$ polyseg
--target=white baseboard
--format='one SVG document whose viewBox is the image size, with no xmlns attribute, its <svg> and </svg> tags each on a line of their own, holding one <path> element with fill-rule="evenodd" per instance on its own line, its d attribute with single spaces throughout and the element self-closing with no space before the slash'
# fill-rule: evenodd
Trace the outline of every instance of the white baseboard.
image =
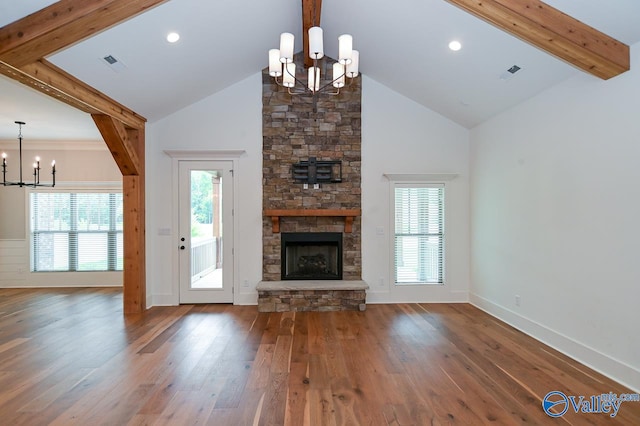
<svg viewBox="0 0 640 426">
<path fill-rule="evenodd" d="M 179 305 L 179 302 L 177 296 L 173 294 L 154 294 L 147 298 L 147 308 L 154 306 L 175 306 Z M 234 295 L 234 305 L 257 305 L 257 292 L 252 293 L 242 293 Z"/>
<path fill-rule="evenodd" d="M 526 334 L 612 379 L 630 388 L 635 392 L 640 392 L 640 371 L 637 369 L 572 339 L 549 328 L 475 294 L 469 293 L 470 303 L 491 315 L 505 322 Z"/>
<path fill-rule="evenodd" d="M 120 288 L 124 287 L 120 284 L 71 284 L 67 285 L 55 284 L 48 285 L 26 284 L 22 284 L 18 285 L 14 284 L 4 284 L 0 283 L 0 288 L 13 289 L 32 289 L 55 288 Z"/>
<path fill-rule="evenodd" d="M 175 306 L 179 304 L 176 296 L 172 294 L 155 294 L 151 296 L 151 305 L 146 307 L 159 306 Z"/>
<path fill-rule="evenodd" d="M 236 293 L 234 296 L 234 305 L 257 305 L 258 299 L 258 293 L 256 292 L 252 292 L 248 293 Z"/>
</svg>

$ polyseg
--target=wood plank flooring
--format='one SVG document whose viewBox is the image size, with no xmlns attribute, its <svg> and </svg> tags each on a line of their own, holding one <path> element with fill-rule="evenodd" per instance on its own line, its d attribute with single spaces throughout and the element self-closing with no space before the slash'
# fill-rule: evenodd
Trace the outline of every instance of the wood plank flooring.
<svg viewBox="0 0 640 426">
<path fill-rule="evenodd" d="M 122 316 L 122 293 L 116 289 L 72 289 L 38 290 L 0 289 L 0 425 L 442 425 L 447 424 L 470 425 L 566 424 L 577 425 L 640 425 L 640 402 L 623 402 L 617 416 L 568 412 L 555 420 L 544 413 L 540 401 L 550 390 L 578 396 L 634 393 L 467 304 L 423 304 L 369 305 L 365 312 L 258 313 L 256 306 L 192 305 L 153 308 L 141 315 Z"/>
</svg>

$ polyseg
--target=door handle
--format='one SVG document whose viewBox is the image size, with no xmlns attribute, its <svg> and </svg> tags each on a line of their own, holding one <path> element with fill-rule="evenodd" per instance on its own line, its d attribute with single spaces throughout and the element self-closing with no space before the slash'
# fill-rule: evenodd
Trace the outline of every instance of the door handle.
<svg viewBox="0 0 640 426">
<path fill-rule="evenodd" d="M 183 245 L 181 245 L 180 248 L 181 250 L 185 250 L 185 246 Z"/>
</svg>

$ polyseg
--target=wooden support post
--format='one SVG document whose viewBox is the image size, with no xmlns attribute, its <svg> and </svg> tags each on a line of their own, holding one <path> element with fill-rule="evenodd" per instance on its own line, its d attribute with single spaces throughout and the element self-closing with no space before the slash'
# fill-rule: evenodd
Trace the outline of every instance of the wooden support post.
<svg viewBox="0 0 640 426">
<path fill-rule="evenodd" d="M 124 271 L 123 310 L 125 314 L 140 313 L 146 309 L 146 293 L 145 210 L 144 150 L 145 136 L 144 129 L 128 129 L 129 140 L 133 143 L 136 148 L 140 162 L 141 173 L 137 175 L 123 176 L 124 244 Z"/>
<path fill-rule="evenodd" d="M 145 133 L 144 128 L 138 129 L 127 128 L 121 123 L 106 115 L 94 115 L 92 116 L 123 176 L 123 204 L 124 226 L 123 234 L 124 258 L 123 285 L 123 309 L 125 314 L 142 312 L 146 307 L 145 232 L 145 175 L 144 170 L 145 146 Z"/>
</svg>

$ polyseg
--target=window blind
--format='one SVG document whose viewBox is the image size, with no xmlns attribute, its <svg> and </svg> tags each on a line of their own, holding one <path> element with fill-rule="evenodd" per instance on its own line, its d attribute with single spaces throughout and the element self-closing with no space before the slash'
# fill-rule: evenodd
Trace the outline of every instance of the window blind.
<svg viewBox="0 0 640 426">
<path fill-rule="evenodd" d="M 442 284 L 444 280 L 444 187 L 428 185 L 403 185 L 397 184 L 395 188 L 395 254 L 394 267 L 396 284 Z"/>
<path fill-rule="evenodd" d="M 31 271 L 107 271 L 122 270 L 123 262 L 122 236 L 123 226 L 122 193 L 90 192 L 32 192 L 30 196 L 32 253 Z"/>
</svg>

